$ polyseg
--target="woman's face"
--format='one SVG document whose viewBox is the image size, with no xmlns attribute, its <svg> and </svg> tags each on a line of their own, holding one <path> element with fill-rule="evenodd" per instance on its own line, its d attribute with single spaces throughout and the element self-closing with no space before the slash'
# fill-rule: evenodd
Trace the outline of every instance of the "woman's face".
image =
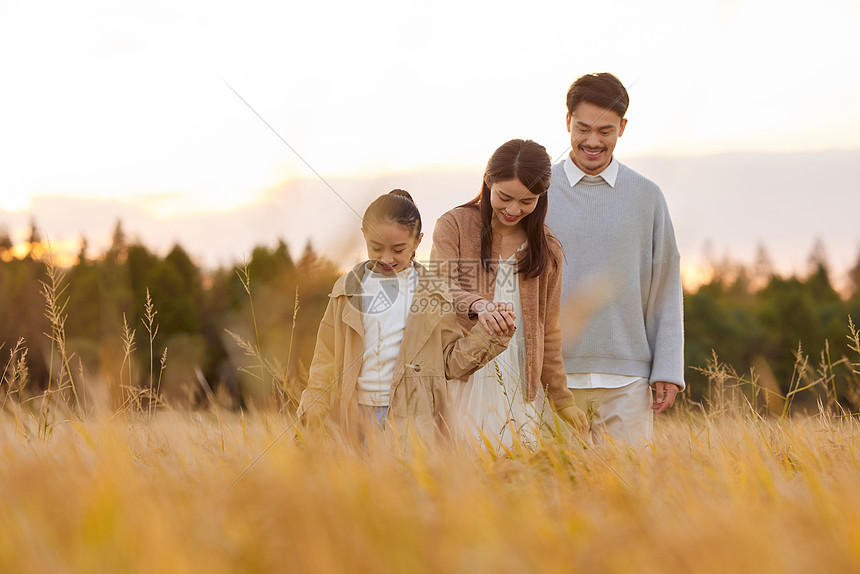
<svg viewBox="0 0 860 574">
<path fill-rule="evenodd" d="M 514 227 L 519 226 L 524 218 L 533 212 L 537 205 L 539 196 L 534 194 L 517 179 L 502 181 L 491 182 L 485 174 L 485 181 L 490 189 L 490 196 L 494 219 L 501 225 L 508 227 Z"/>
<path fill-rule="evenodd" d="M 367 247 L 368 258 L 373 265 L 374 271 L 386 275 L 392 275 L 409 267 L 416 250 L 423 237 L 423 233 L 415 235 L 413 228 L 393 221 L 377 221 L 367 225 L 362 229 Z"/>
</svg>

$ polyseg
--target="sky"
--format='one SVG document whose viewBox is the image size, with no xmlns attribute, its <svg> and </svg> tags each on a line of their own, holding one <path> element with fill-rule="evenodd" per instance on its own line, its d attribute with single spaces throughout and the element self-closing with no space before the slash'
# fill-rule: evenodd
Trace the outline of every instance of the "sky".
<svg viewBox="0 0 860 574">
<path fill-rule="evenodd" d="M 278 191 L 316 182 L 315 195 L 342 195 L 323 212 L 306 198 L 291 205 L 288 193 L 279 208 L 328 235 L 362 211 L 373 195 L 356 183 L 390 178 L 391 174 L 478 173 L 496 146 L 516 136 L 542 142 L 555 159 L 565 155 L 569 141 L 564 124 L 566 89 L 579 74 L 611 70 L 627 85 L 631 99 L 628 126 L 615 151 L 618 158 L 685 158 L 745 154 L 790 154 L 798 158 L 825 158 L 835 150 L 860 150 L 860 78 L 851 63 L 860 61 L 860 2 L 828 0 L 802 6 L 761 0 L 682 2 L 394 2 L 210 2 L 187 0 L 164 2 L 0 0 L 0 223 L 21 239 L 29 217 L 39 221 L 46 207 L 61 205 L 89 206 L 86 214 L 67 209 L 67 226 L 53 223 L 43 231 L 60 243 L 85 236 L 98 245 L 123 213 L 140 212 L 140 226 L 131 230 L 145 242 L 160 242 L 177 221 L 196 221 L 193 254 L 208 263 L 240 258 L 260 237 L 235 230 L 226 248 L 222 231 L 204 224 L 235 212 L 263 207 Z M 472 197 L 474 189 L 444 189 L 454 206 Z M 286 228 L 278 234 L 299 245 L 314 233 Z M 823 211 L 812 227 L 827 241 L 831 226 Z M 345 189 L 363 188 L 353 197 L 322 184 L 317 174 Z M 190 243 L 188 232 L 172 231 L 171 239 Z M 725 237 L 710 237 L 718 249 Z M 674 216 L 702 217 L 687 211 Z"/>
</svg>

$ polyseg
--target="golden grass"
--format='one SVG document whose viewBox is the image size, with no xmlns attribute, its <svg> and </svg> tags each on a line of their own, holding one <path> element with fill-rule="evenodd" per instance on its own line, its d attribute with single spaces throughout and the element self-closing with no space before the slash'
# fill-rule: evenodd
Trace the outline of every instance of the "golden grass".
<svg viewBox="0 0 860 574">
<path fill-rule="evenodd" d="M 596 451 L 573 445 L 549 444 L 536 453 L 496 459 L 459 450 L 419 451 L 409 456 L 397 455 L 380 440 L 358 448 L 334 441 L 312 440 L 300 447 L 289 432 L 277 441 L 287 423 L 283 417 L 259 413 L 252 417 L 158 411 L 153 418 L 137 415 L 100 422 L 57 422 L 49 439 L 41 439 L 21 421 L 4 418 L 0 426 L 0 572 L 533 572 L 809 572 L 852 572 L 860 570 L 860 471 L 857 419 L 821 416 L 801 421 L 726 417 L 719 420 L 680 416 L 659 419 L 653 445 L 640 452 L 610 447 Z M 274 446 L 230 488 L 230 484 L 273 442 Z"/>
<path fill-rule="evenodd" d="M 273 403 L 247 417 L 215 408 L 209 413 L 175 410 L 159 398 L 152 346 L 157 331 L 156 312 L 148 298 L 144 324 L 150 339 L 148 386 L 133 387 L 134 330 L 123 324 L 123 402 L 115 408 L 77 391 L 65 344 L 61 275 L 43 285 L 57 383 L 41 394 L 27 395 L 26 345 L 20 339 L 4 364 L 0 410 L 0 572 L 90 573 L 259 572 L 654 572 L 860 572 L 860 419 L 839 414 L 833 366 L 857 393 L 860 363 L 822 357 L 820 369 L 811 369 L 798 351 L 798 370 L 785 397 L 765 370 L 740 376 L 715 360 L 709 367 L 708 413 L 685 396 L 671 415 L 658 417 L 653 444 L 639 451 L 610 445 L 594 448 L 550 440 L 534 453 L 518 449 L 504 456 L 449 447 L 400 453 L 377 433 L 361 445 L 313 436 L 297 442 L 289 428 L 291 407 L 296 403 L 289 368 L 263 358 L 254 319 L 254 343 L 233 337 L 254 364 L 260 385 L 272 388 Z M 818 417 L 790 419 L 788 406 L 793 395 L 812 388 L 822 390 Z M 769 411 L 783 416 L 763 419 L 757 404 L 761 394 Z M 851 350 L 860 355 L 860 336 L 851 322 Z M 248 270 L 242 282 L 250 297 Z"/>
</svg>

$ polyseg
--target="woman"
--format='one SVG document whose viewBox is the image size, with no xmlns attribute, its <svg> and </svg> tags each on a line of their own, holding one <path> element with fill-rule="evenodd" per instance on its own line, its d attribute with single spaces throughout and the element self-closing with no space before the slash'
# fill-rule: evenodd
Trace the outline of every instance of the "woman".
<svg viewBox="0 0 860 574">
<path fill-rule="evenodd" d="M 461 327 L 467 331 L 479 323 L 488 333 L 503 334 L 513 329 L 515 333 L 505 351 L 470 377 L 468 382 L 449 381 L 450 393 L 457 419 L 449 422 L 458 436 L 492 440 L 494 446 L 536 442 L 542 409 L 534 403 L 540 388 L 557 414 L 581 433 L 588 427 L 585 414 L 575 406 L 573 396 L 567 388 L 561 350 L 560 312 L 562 251 L 559 242 L 544 225 L 547 208 L 547 191 L 551 176 L 551 161 L 544 147 L 531 140 L 514 139 L 495 150 L 486 167 L 481 192 L 473 200 L 442 215 L 435 225 L 431 259 L 438 267 L 438 274 L 448 281 Z"/>
</svg>

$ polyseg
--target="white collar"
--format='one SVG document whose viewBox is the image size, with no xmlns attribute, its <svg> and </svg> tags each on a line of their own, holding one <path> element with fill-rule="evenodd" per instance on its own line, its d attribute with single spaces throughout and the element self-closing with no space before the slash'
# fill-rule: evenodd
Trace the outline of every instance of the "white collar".
<svg viewBox="0 0 860 574">
<path fill-rule="evenodd" d="M 614 187 L 619 170 L 619 163 L 613 155 L 609 165 L 601 172 L 595 176 L 591 176 L 583 172 L 580 168 L 576 166 L 569 154 L 566 154 L 563 165 L 565 173 L 572 188 L 574 186 L 585 177 L 594 182 L 594 178 L 602 177 L 610 187 Z"/>
<path fill-rule="evenodd" d="M 371 280 L 396 279 L 401 282 L 413 279 L 413 276 L 417 278 L 417 270 L 414 261 L 410 262 L 409 266 L 397 272 L 393 275 L 387 275 L 374 271 L 371 266 L 371 262 L 367 261 L 365 264 L 365 271 L 364 278 Z"/>
</svg>

